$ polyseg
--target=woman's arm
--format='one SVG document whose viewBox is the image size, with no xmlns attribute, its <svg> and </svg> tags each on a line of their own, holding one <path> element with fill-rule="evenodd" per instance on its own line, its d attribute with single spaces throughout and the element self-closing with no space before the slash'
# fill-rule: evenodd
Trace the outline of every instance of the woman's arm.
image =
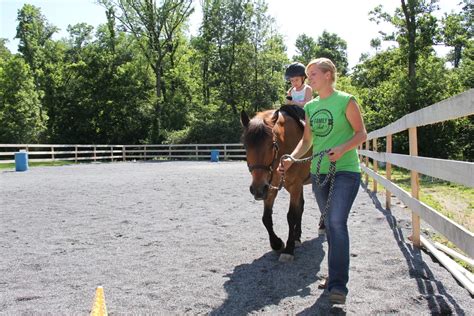
<svg viewBox="0 0 474 316">
<path fill-rule="evenodd" d="M 367 139 L 367 134 L 362 116 L 358 105 L 355 100 L 351 99 L 346 109 L 346 117 L 351 125 L 354 131 L 353 137 L 346 142 L 342 144 L 331 149 L 329 153 L 329 157 L 330 161 L 337 161 L 343 154 L 352 149 L 356 147 Z"/>
</svg>

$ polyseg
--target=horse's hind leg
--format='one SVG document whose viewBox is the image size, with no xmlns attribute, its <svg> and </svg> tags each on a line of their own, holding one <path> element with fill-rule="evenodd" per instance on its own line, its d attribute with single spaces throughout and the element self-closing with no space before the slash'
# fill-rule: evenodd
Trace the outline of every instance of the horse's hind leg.
<svg viewBox="0 0 474 316">
<path fill-rule="evenodd" d="M 325 235 L 326 233 L 326 229 L 325 224 L 321 216 L 318 227 L 318 235 Z"/>
<path fill-rule="evenodd" d="M 269 235 L 270 244 L 272 249 L 276 251 L 282 251 L 285 247 L 284 243 L 275 233 L 273 229 L 273 220 L 272 218 L 274 201 L 277 195 L 273 193 L 269 193 L 269 195 L 264 202 L 264 211 L 262 219 L 263 223 L 266 228 Z"/>
</svg>

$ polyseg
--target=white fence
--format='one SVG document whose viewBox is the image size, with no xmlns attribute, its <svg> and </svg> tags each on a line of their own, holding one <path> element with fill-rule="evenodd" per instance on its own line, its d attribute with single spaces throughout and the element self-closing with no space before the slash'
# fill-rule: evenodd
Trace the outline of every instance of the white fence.
<svg viewBox="0 0 474 316">
<path fill-rule="evenodd" d="M 436 251 L 429 242 L 420 235 L 420 218 L 426 222 L 471 257 L 474 257 L 474 233 L 443 215 L 434 209 L 419 200 L 419 173 L 444 180 L 460 184 L 469 187 L 474 187 L 474 163 L 470 162 L 418 157 L 417 127 L 474 115 L 474 88 L 463 93 L 420 110 L 406 115 L 392 124 L 370 133 L 369 132 L 364 151 L 360 145 L 359 154 L 365 157 L 365 163 L 361 164 L 363 170 L 366 174 L 365 182 L 368 182 L 368 175 L 374 179 L 372 191 L 377 192 L 377 182 L 386 188 L 386 207 L 391 208 L 391 194 L 393 194 L 412 210 L 412 241 L 415 246 L 425 245 L 431 252 Z M 391 164 L 407 169 L 411 171 L 411 195 L 391 181 Z M 409 135 L 410 155 L 392 154 L 392 135 L 407 130 Z M 473 295 L 474 287 L 473 281 L 465 281 L 465 278 L 456 276 L 455 272 L 451 271 L 456 278 L 467 287 Z M 377 139 L 386 137 L 386 152 L 377 152 Z M 386 162 L 386 178 L 379 174 L 377 161 Z M 434 253 L 442 261 L 447 261 L 442 255 Z M 373 169 L 369 169 L 369 159 L 373 160 Z M 468 274 L 463 269 L 462 274 Z"/>
<path fill-rule="evenodd" d="M 5 163 L 14 163 L 14 154 L 20 150 L 24 150 L 28 152 L 28 160 L 31 162 L 78 161 L 116 161 L 141 160 L 209 160 L 211 156 L 211 152 L 216 149 L 219 153 L 219 159 L 224 160 L 245 159 L 245 150 L 242 144 L 236 143 L 232 144 L 181 144 L 159 145 L 73 145 L 69 144 L 65 145 L 53 144 L 0 144 L 0 164 Z"/>
</svg>

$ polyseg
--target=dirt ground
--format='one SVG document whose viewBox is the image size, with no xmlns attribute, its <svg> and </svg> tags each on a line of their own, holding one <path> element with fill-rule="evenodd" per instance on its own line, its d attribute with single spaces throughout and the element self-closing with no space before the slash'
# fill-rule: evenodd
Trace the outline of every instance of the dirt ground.
<svg viewBox="0 0 474 316">
<path fill-rule="evenodd" d="M 382 208 L 384 197 L 371 194 L 361 187 L 349 219 L 351 241 L 350 290 L 346 305 L 330 306 L 326 291 L 318 289 L 319 280 L 327 273 L 327 243 L 317 235 L 318 210 L 309 186 L 305 187 L 306 209 L 303 218 L 302 247 L 297 249 L 293 263 L 279 263 L 277 254 L 271 251 L 266 231 L 261 221 L 263 209 L 262 202 L 254 201 L 248 190 L 250 179 L 245 162 L 175 162 L 90 164 L 33 168 L 26 172 L 0 171 L 0 315 L 87 315 L 91 309 L 96 287 L 103 286 L 109 315 L 153 314 L 162 315 L 243 315 L 252 314 L 265 315 L 388 314 L 421 315 L 440 314 L 474 315 L 474 299 L 453 277 L 426 252 L 413 248 L 406 238 L 410 233 L 410 213 L 396 203 L 391 213 Z M 288 206 L 288 193 L 281 192 L 275 205 L 274 222 L 276 232 L 284 241 L 287 237 L 286 211 Z"/>
</svg>

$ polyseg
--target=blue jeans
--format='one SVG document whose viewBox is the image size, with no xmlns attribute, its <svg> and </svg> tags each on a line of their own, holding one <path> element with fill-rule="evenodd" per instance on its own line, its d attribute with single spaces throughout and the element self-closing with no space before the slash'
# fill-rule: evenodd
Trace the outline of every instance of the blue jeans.
<svg viewBox="0 0 474 316">
<path fill-rule="evenodd" d="M 347 294 L 348 292 L 347 284 L 349 279 L 349 263 L 350 259 L 349 252 L 349 237 L 347 225 L 348 216 L 351 208 L 359 189 L 361 177 L 361 173 L 355 172 L 340 171 L 336 173 L 334 182 L 333 193 L 328 210 L 325 221 L 328 244 L 328 268 L 329 272 L 328 287 L 328 291 L 335 290 Z M 323 188 L 319 188 L 316 183 L 316 175 L 311 174 L 312 188 L 318 205 L 321 212 L 325 209 L 329 191 L 329 181 Z M 326 174 L 320 175 L 320 182 L 324 181 Z"/>
</svg>

